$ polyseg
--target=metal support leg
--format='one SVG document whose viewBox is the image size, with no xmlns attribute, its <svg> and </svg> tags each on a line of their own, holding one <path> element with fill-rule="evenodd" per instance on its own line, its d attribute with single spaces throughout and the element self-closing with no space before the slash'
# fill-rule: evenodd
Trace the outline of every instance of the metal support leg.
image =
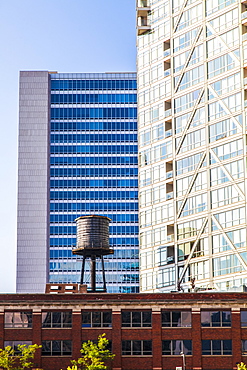
<svg viewBox="0 0 247 370">
<path fill-rule="evenodd" d="M 83 285 L 84 274 L 85 266 L 85 259 L 86 259 L 84 255 L 83 257 L 82 266 L 81 275 L 81 279 L 80 284 Z"/>
<path fill-rule="evenodd" d="M 94 292 L 96 291 L 96 258 L 95 256 L 91 256 L 91 291 Z"/>
<path fill-rule="evenodd" d="M 104 263 L 104 259 L 102 254 L 101 256 L 102 268 L 103 282 L 103 291 L 106 292 L 106 281 L 105 276 Z"/>
</svg>

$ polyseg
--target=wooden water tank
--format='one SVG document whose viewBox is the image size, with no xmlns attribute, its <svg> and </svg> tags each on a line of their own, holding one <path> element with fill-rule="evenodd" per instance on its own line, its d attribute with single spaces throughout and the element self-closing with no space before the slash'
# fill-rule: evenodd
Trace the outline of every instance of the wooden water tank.
<svg viewBox="0 0 247 370">
<path fill-rule="evenodd" d="M 88 216 L 82 216 L 76 219 L 77 233 L 77 241 L 76 248 L 73 248 L 73 254 L 90 255 L 90 254 L 103 255 L 112 254 L 114 250 L 110 249 L 109 240 L 109 223 L 111 220 L 110 218 L 103 216 L 93 215 Z"/>
</svg>

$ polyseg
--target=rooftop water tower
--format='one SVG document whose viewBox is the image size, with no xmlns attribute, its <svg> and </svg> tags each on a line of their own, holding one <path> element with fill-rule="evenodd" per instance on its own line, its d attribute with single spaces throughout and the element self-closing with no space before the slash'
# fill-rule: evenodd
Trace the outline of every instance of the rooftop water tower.
<svg viewBox="0 0 247 370">
<path fill-rule="evenodd" d="M 102 267 L 103 287 L 103 291 L 106 292 L 106 285 L 103 256 L 113 254 L 114 252 L 109 245 L 109 222 L 112 220 L 107 217 L 96 215 L 91 215 L 89 216 L 82 216 L 76 219 L 77 233 L 77 242 L 76 247 L 73 247 L 72 252 L 75 255 L 79 255 L 83 257 L 82 263 L 81 278 L 80 284 L 82 285 L 83 283 L 85 267 L 85 262 L 87 258 L 91 259 L 91 285 L 90 292 L 96 292 L 96 260 L 97 258 L 101 260 Z"/>
</svg>

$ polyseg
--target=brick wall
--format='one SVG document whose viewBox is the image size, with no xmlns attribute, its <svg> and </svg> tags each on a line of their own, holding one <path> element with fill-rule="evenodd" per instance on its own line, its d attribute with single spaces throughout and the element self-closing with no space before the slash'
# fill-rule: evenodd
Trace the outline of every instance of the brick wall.
<svg viewBox="0 0 247 370">
<path fill-rule="evenodd" d="M 4 346 L 4 341 L 18 340 L 23 341 L 28 340 L 41 345 L 43 340 L 71 340 L 73 344 L 72 349 L 72 356 L 42 356 L 39 349 L 35 355 L 34 366 L 46 370 L 55 370 L 66 369 L 72 359 L 77 359 L 80 355 L 81 342 L 87 340 L 96 340 L 100 334 L 105 333 L 107 338 L 112 341 L 112 351 L 116 356 L 110 364 L 113 370 L 168 370 L 182 367 L 182 355 L 170 356 L 162 356 L 162 340 L 192 340 L 193 346 L 193 356 L 186 356 L 186 369 L 200 370 L 204 369 L 208 370 L 219 369 L 223 370 L 236 368 L 236 363 L 242 361 L 247 362 L 247 356 L 241 356 L 241 339 L 247 339 L 247 328 L 241 328 L 240 315 L 240 309 L 247 309 L 247 294 L 242 293 L 222 294 L 184 294 L 126 294 L 122 295 L 110 294 L 85 294 L 9 295 L 0 295 L 0 348 Z M 121 327 L 121 310 L 149 310 L 152 309 L 152 327 L 130 328 Z M 189 309 L 192 313 L 192 327 L 168 327 L 162 328 L 161 321 L 161 310 L 178 310 Z M 42 311 L 72 310 L 72 328 L 42 328 Z M 230 327 L 201 327 L 201 309 L 212 310 L 231 310 L 232 323 Z M 112 310 L 112 328 L 107 327 L 95 328 L 82 327 L 82 321 L 81 310 L 96 311 Z M 31 310 L 33 314 L 33 323 L 32 328 L 4 328 L 4 311 L 19 311 Z M 201 341 L 206 339 L 215 340 L 232 340 L 232 355 L 212 356 L 202 356 Z M 152 340 L 152 356 L 122 356 L 122 340 Z"/>
</svg>

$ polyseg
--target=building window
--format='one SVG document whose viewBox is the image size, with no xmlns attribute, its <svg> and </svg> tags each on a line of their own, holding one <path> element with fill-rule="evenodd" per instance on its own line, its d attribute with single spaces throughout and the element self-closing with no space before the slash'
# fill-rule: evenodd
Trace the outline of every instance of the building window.
<svg viewBox="0 0 247 370">
<path fill-rule="evenodd" d="M 88 312 L 82 312 L 82 327 L 112 327 L 112 315 L 111 311 L 92 311 Z"/>
<path fill-rule="evenodd" d="M 232 341 L 230 340 L 202 340 L 202 355 L 232 355 Z"/>
<path fill-rule="evenodd" d="M 5 328 L 31 328 L 32 326 L 32 312 L 30 311 L 26 312 L 22 311 L 18 312 L 5 312 Z"/>
<path fill-rule="evenodd" d="M 42 327 L 45 328 L 67 328 L 72 327 L 72 314 L 69 310 L 68 312 L 42 312 Z"/>
<path fill-rule="evenodd" d="M 57 340 L 49 341 L 50 340 L 46 341 L 42 341 L 42 356 L 70 356 L 72 353 L 72 341 L 70 340 L 65 340 L 61 341 Z"/>
<path fill-rule="evenodd" d="M 201 326 L 210 327 L 230 327 L 231 325 L 231 312 L 229 311 L 202 311 L 201 314 Z"/>
<path fill-rule="evenodd" d="M 163 340 L 162 343 L 162 355 L 166 356 L 175 355 L 180 355 L 182 351 L 185 355 L 192 355 L 192 341 L 190 340 Z"/>
<path fill-rule="evenodd" d="M 122 341 L 122 355 L 152 355 L 152 341 L 148 340 L 126 340 Z"/>
<path fill-rule="evenodd" d="M 9 346 L 13 348 L 15 352 L 13 352 L 17 355 L 20 354 L 20 351 L 18 351 L 18 345 L 25 345 L 27 346 L 32 345 L 32 341 L 4 341 L 4 347 Z"/>
<path fill-rule="evenodd" d="M 242 355 L 247 355 L 247 340 L 242 340 Z"/>
<path fill-rule="evenodd" d="M 162 327 L 191 327 L 191 311 L 162 311 L 161 316 L 162 314 Z"/>
<path fill-rule="evenodd" d="M 123 311 L 122 314 L 122 327 L 151 327 L 152 325 L 152 312 L 150 311 Z"/>
<path fill-rule="evenodd" d="M 246 327 L 247 325 L 247 310 L 245 311 L 246 310 L 241 310 L 241 327 Z"/>
</svg>

